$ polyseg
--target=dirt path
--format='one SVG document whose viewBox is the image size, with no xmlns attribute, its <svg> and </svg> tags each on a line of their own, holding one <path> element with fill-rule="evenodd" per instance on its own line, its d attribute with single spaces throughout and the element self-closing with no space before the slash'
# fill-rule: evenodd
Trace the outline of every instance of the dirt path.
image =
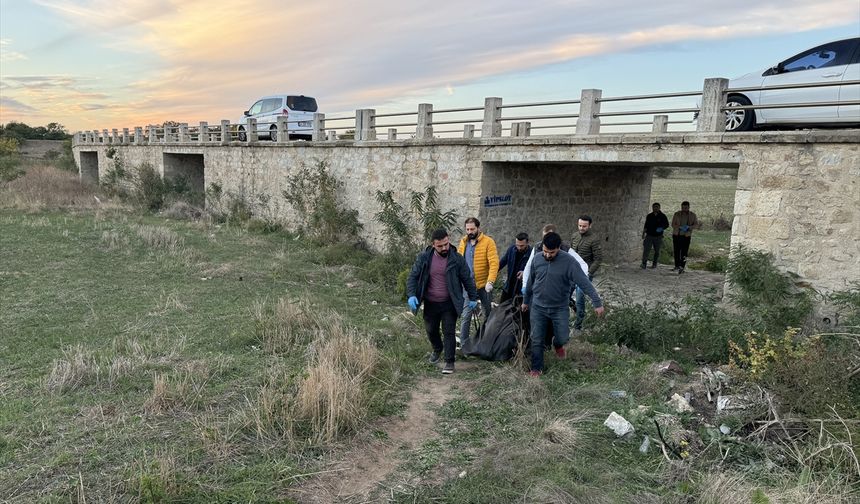
<svg viewBox="0 0 860 504">
<path fill-rule="evenodd" d="M 457 378 L 453 375 L 421 381 L 413 392 L 404 418 L 389 418 L 377 425 L 375 430 L 385 432 L 385 439 L 375 439 L 363 445 L 359 443 L 348 452 L 342 455 L 315 478 L 308 480 L 292 491 L 292 496 L 302 504 L 341 503 L 356 503 L 373 502 L 368 500 L 377 487 L 382 482 L 403 462 L 397 452 L 402 448 L 412 451 L 436 435 L 434 431 L 436 416 L 434 409 L 443 404 L 451 397 L 451 390 Z"/>
<path fill-rule="evenodd" d="M 679 302 L 689 295 L 716 300 L 722 299 L 724 275 L 700 270 L 687 270 L 682 275 L 672 271 L 671 266 L 661 264 L 655 269 L 650 268 L 643 270 L 635 265 L 627 265 L 611 266 L 600 272 L 595 281 L 598 292 L 611 304 L 617 305 L 627 301 L 637 304 L 663 302 Z"/>
</svg>

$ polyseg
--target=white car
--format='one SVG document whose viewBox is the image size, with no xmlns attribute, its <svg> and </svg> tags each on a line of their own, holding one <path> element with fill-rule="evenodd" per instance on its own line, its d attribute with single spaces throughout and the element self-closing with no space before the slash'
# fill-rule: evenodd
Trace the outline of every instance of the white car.
<svg viewBox="0 0 860 504">
<path fill-rule="evenodd" d="M 774 125 L 778 124 L 804 126 L 814 125 L 823 126 L 860 124 L 860 105 L 842 105 L 841 102 L 860 101 L 860 84 L 783 89 L 768 89 L 732 92 L 733 89 L 750 88 L 760 88 L 783 85 L 799 85 L 831 82 L 860 81 L 860 38 L 849 38 L 828 43 L 806 50 L 771 67 L 730 80 L 728 87 L 727 106 L 764 105 L 823 102 L 840 103 L 826 106 L 795 108 L 769 108 L 755 109 L 753 114 L 750 110 L 726 111 L 726 131 L 746 131 L 758 126 Z"/>
<path fill-rule="evenodd" d="M 284 116 L 287 120 L 287 128 L 289 135 L 288 139 L 304 139 L 309 141 L 312 137 L 313 115 L 319 109 L 315 98 L 302 95 L 273 95 L 261 98 L 254 103 L 238 122 L 238 136 L 240 141 L 246 141 L 248 118 L 254 118 L 257 122 L 257 131 L 260 138 L 268 138 L 272 141 L 277 141 L 277 119 Z"/>
</svg>

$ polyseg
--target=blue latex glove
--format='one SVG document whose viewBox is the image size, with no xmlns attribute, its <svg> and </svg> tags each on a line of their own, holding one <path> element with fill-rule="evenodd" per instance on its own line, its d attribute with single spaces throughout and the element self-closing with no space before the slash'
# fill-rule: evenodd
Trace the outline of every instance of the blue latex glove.
<svg viewBox="0 0 860 504">
<path fill-rule="evenodd" d="M 471 310 L 473 310 L 475 309 L 477 305 L 477 301 L 471 300 L 470 300 L 468 304 L 468 308 Z"/>
<path fill-rule="evenodd" d="M 656 232 L 659 233 L 661 233 L 665 230 L 661 227 L 657 227 L 659 228 L 656 228 Z"/>
<path fill-rule="evenodd" d="M 408 299 L 408 303 L 410 307 L 410 308 L 413 312 L 417 311 L 419 303 L 417 297 L 413 296 Z"/>
<path fill-rule="evenodd" d="M 681 232 L 687 232 L 689 230 L 689 226 L 688 225 L 684 225 L 680 227 Z"/>
<path fill-rule="evenodd" d="M 524 297 L 526 293 L 526 288 L 524 285 L 521 289 L 521 293 Z"/>
</svg>

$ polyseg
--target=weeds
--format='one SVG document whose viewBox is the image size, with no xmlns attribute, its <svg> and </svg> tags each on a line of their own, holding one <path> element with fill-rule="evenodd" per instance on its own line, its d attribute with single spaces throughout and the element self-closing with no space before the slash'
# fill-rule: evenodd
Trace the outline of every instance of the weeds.
<svg viewBox="0 0 860 504">
<path fill-rule="evenodd" d="M 358 214 L 356 210 L 344 208 L 341 198 L 344 184 L 330 173 L 325 162 L 320 161 L 312 168 L 302 166 L 298 173 L 288 178 L 287 187 L 282 194 L 297 216 L 298 230 L 320 243 L 328 243 L 357 240 L 359 233 L 363 227 L 358 220 Z"/>
<path fill-rule="evenodd" d="M 145 246 L 156 252 L 165 252 L 171 255 L 176 255 L 184 251 L 184 238 L 173 231 L 167 228 L 161 226 L 141 225 L 134 228 L 137 236 L 142 239 Z"/>
<path fill-rule="evenodd" d="M 296 351 L 303 351 L 308 344 L 313 340 L 315 332 L 328 324 L 339 322 L 338 317 L 331 312 L 321 313 L 313 308 L 305 300 L 292 300 L 281 298 L 271 307 L 264 301 L 256 301 L 252 307 L 255 329 L 255 339 L 266 353 L 290 353 Z"/>
<path fill-rule="evenodd" d="M 37 211 L 46 209 L 65 208 L 75 208 L 79 209 L 109 207 L 118 207 L 100 199 L 105 196 L 93 187 L 82 184 L 76 175 L 62 171 L 50 165 L 33 165 L 21 176 L 10 182 L 0 185 L 0 207 L 14 208 L 27 211 Z"/>
<path fill-rule="evenodd" d="M 332 442 L 341 434 L 355 430 L 368 411 L 367 383 L 379 363 L 380 358 L 378 350 L 370 343 L 358 337 L 354 330 L 345 329 L 341 326 L 332 326 L 307 372 L 307 377 L 300 383 L 297 398 L 297 406 L 299 415 L 310 423 L 314 442 Z"/>
</svg>

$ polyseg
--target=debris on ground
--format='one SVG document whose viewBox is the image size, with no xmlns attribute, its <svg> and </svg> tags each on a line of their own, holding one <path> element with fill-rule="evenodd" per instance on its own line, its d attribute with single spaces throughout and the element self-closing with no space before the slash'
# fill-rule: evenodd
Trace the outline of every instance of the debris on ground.
<svg viewBox="0 0 860 504">
<path fill-rule="evenodd" d="M 622 416 L 613 411 L 604 422 L 604 425 L 612 430 L 619 438 L 635 431 L 633 425 Z"/>
<path fill-rule="evenodd" d="M 665 403 L 679 413 L 690 412 L 695 411 L 686 398 L 676 393 Z"/>
</svg>

